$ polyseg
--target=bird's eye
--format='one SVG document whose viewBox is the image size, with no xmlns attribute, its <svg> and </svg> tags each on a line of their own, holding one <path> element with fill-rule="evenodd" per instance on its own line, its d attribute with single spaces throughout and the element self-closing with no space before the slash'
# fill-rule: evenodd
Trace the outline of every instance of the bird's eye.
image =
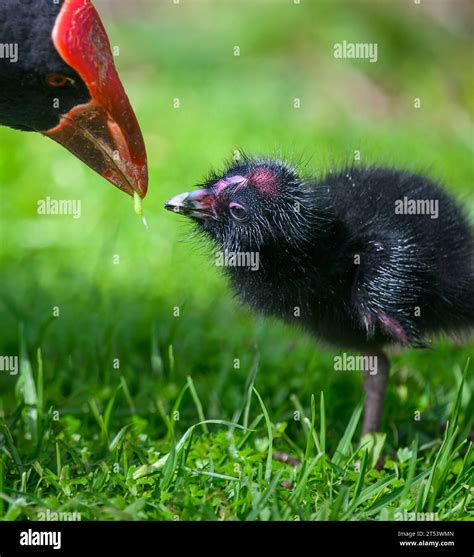
<svg viewBox="0 0 474 557">
<path fill-rule="evenodd" d="M 247 212 L 246 208 L 239 204 L 234 202 L 233 202 L 229 204 L 229 209 L 231 214 L 233 218 L 240 221 L 245 220 L 247 216 Z"/>
<path fill-rule="evenodd" d="M 74 83 L 73 79 L 68 77 L 61 74 L 51 74 L 49 75 L 48 75 L 46 80 L 47 84 L 51 87 L 57 88 L 61 88 Z"/>
</svg>

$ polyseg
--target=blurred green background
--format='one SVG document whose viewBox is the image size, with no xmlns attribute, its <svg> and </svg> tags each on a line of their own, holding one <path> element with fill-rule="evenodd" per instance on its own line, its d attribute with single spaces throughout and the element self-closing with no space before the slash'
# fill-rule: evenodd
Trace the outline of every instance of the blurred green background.
<svg viewBox="0 0 474 557">
<path fill-rule="evenodd" d="M 96 1 L 113 46 L 121 48 L 115 62 L 143 129 L 150 163 L 150 190 L 143 207 L 150 227 L 147 231 L 133 211 L 132 201 L 51 141 L 40 136 L 0 128 L 0 323 L 0 354 L 18 354 L 21 335 L 34 368 L 37 348 L 41 346 L 44 370 L 44 405 L 76 417 L 84 427 L 92 422 L 89 401 L 106 404 L 121 378 L 125 377 L 136 411 L 144 419 L 142 430 L 158 439 L 165 432 L 156 401 L 169 409 L 189 374 L 193 377 L 207 417 L 230 419 L 243 400 L 245 381 L 258 352 L 261 359 L 256 384 L 275 420 L 289 420 L 294 409 L 289 397 L 293 393 L 308 407 L 310 394 L 325 390 L 328 415 L 328 443 L 336 443 L 361 393 L 358 374 L 339 375 L 332 370 L 335 350 L 318 347 L 311 338 L 278 322 L 256 316 L 237 303 L 204 243 L 190 236 L 190 224 L 163 210 L 164 200 L 197 184 L 241 147 L 250 153 L 278 154 L 303 161 L 307 172 L 321 173 L 361 152 L 361 164 L 388 164 L 430 174 L 460 198 L 473 215 L 473 93 L 472 6 L 469 2 L 380 0 L 373 2 L 266 0 L 205 0 L 109 2 Z M 409 351 L 395 355 L 394 381 L 388 397 L 384 423 L 394 447 L 418 428 L 427 439 L 438 436 L 457 380 L 473 344 L 462 346 L 443 340 L 429 352 Z M 333 58 L 334 44 L 344 41 L 378 43 L 378 62 Z M 82 200 L 82 217 L 37 215 L 37 202 L 48 197 Z M 17 378 L 0 372 L 0 412 L 9 418 L 18 404 Z M 182 406 L 183 427 L 198 421 L 194 404 Z M 119 422 L 126 419 L 128 407 L 124 402 L 116 411 Z M 421 410 L 425 421 L 418 426 L 412 419 L 414 410 Z M 23 431 L 17 430 L 17 442 L 28 451 Z M 297 426 L 290 424 L 288 434 L 297 440 Z M 233 369 L 234 357 L 241 359 L 241 369 Z M 421 109 L 414 108 L 415 98 L 421 99 Z M 53 317 L 53 307 L 59 307 L 60 317 Z"/>
</svg>

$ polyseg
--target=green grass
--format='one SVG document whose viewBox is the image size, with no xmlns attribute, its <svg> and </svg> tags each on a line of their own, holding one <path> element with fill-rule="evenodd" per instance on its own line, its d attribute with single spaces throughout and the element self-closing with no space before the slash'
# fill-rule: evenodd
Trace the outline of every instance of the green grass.
<svg viewBox="0 0 474 557">
<path fill-rule="evenodd" d="M 19 377 L 0 370 L 0 518 L 35 519 L 46 510 L 81 513 L 81 519 L 395 520 L 403 513 L 433 513 L 440 521 L 472 518 L 473 454 L 469 439 L 474 411 L 472 360 L 473 345 L 440 339 L 429 349 L 394 352 L 392 374 L 384 412 L 384 432 L 359 446 L 361 379 L 356 372 L 334 372 L 335 351 L 319 346 L 300 331 L 255 315 L 235 301 L 204 245 L 189 237 L 188 225 L 162 209 L 164 200 L 200 181 L 209 169 L 241 147 L 251 152 L 281 152 L 306 161 L 307 170 L 318 172 L 361 151 L 363 162 L 385 163 L 425 171 L 446 184 L 472 215 L 472 76 L 468 35 L 461 16 L 447 29 L 429 12 L 389 2 L 238 2 L 214 2 L 159 3 L 158 8 L 121 17 L 103 12 L 113 45 L 120 45 L 119 69 L 140 120 L 148 146 L 151 176 L 150 192 L 142 207 L 150 226 L 147 232 L 134 212 L 133 203 L 47 139 L 0 128 L 0 174 L 0 355 L 20 356 Z M 332 44 L 344 40 L 379 42 L 379 63 L 332 58 Z M 37 201 L 46 198 L 82 200 L 82 218 L 37 215 Z M 279 450 L 301 461 L 297 468 L 271 457 Z M 381 471 L 374 466 L 380 454 L 386 455 Z M 422 109 L 413 109 L 413 97 L 422 98 Z M 233 46 L 241 46 L 241 57 L 233 57 Z M 293 98 L 301 98 L 301 108 L 293 109 Z M 180 109 L 173 109 L 174 98 L 180 98 Z"/>
<path fill-rule="evenodd" d="M 459 417 L 465 384 L 461 378 L 444 434 L 438 439 L 420 445 L 416 434 L 409 447 L 400 448 L 386 460 L 383 471 L 374 468 L 384 444 L 365 442 L 360 445 L 353 439 L 362 407 L 357 406 L 335 450 L 326 451 L 325 440 L 331 434 L 326 428 L 324 397 L 318 409 L 312 398 L 310 418 L 301 413 L 297 425 L 303 445 L 299 447 L 291 440 L 289 422 L 272 423 L 262 398 L 254 387 L 249 388 L 236 417 L 249 410 L 245 425 L 218 419 L 205 419 L 200 401 L 190 377 L 167 413 L 160 398 L 148 414 L 160 414 L 161 428 L 166 431 L 159 440 L 149 437 L 150 422 L 137 413 L 123 377 L 101 410 L 95 398 L 91 400 L 82 420 L 67 414 L 58 421 L 52 408 L 43 412 L 40 403 L 43 398 L 40 377 L 32 377 L 29 361 L 22 361 L 23 402 L 11 418 L 1 422 L 5 445 L 1 468 L 9 467 L 11 482 L 2 497 L 6 509 L 5 520 L 24 518 L 35 520 L 45 511 L 79 513 L 82 519 L 146 519 L 169 520 L 215 519 L 266 520 L 326 520 L 377 519 L 392 520 L 415 513 L 441 520 L 463 519 L 473 502 L 468 483 L 472 481 L 472 447 L 464 440 L 465 425 Z M 302 461 L 297 468 L 272 459 L 274 445 L 291 452 Z M 188 406 L 193 406 L 199 420 L 178 435 L 179 415 Z M 11 432 L 20 430 L 29 442 L 29 449 L 18 450 Z"/>
</svg>

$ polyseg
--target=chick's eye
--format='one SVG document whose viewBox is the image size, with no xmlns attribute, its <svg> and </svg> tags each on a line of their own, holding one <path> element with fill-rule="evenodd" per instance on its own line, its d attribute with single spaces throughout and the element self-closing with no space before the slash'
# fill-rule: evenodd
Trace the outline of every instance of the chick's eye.
<svg viewBox="0 0 474 557">
<path fill-rule="evenodd" d="M 245 207 L 239 204 L 233 202 L 229 204 L 229 209 L 231 214 L 233 218 L 240 221 L 245 219 L 247 216 L 247 211 Z"/>
<path fill-rule="evenodd" d="M 68 77 L 61 74 L 51 74 L 47 76 L 46 80 L 47 84 L 51 87 L 58 88 L 64 87 L 68 85 L 74 84 L 74 80 Z"/>
</svg>

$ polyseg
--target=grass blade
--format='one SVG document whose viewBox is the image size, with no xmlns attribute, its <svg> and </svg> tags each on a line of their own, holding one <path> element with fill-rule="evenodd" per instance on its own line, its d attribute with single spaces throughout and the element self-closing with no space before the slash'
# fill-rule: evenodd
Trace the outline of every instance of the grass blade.
<svg viewBox="0 0 474 557">
<path fill-rule="evenodd" d="M 341 464 L 344 459 L 349 453 L 351 446 L 351 441 L 356 429 L 359 422 L 362 411 L 363 405 L 362 403 L 359 403 L 355 409 L 351 417 L 344 433 L 337 447 L 332 459 L 332 462 L 337 465 L 341 465 Z"/>
<path fill-rule="evenodd" d="M 272 472 L 273 456 L 273 440 L 272 425 L 266 408 L 261 397 L 257 390 L 253 386 L 253 390 L 256 395 L 258 399 L 263 412 L 267 428 L 269 442 L 267 459 L 265 471 L 265 481 L 270 482 Z"/>
<path fill-rule="evenodd" d="M 205 422 L 205 418 L 202 405 L 196 390 L 191 376 L 187 376 L 187 381 L 191 395 L 195 404 L 200 422 L 201 422 L 203 431 L 207 434 L 210 433 Z"/>
</svg>

